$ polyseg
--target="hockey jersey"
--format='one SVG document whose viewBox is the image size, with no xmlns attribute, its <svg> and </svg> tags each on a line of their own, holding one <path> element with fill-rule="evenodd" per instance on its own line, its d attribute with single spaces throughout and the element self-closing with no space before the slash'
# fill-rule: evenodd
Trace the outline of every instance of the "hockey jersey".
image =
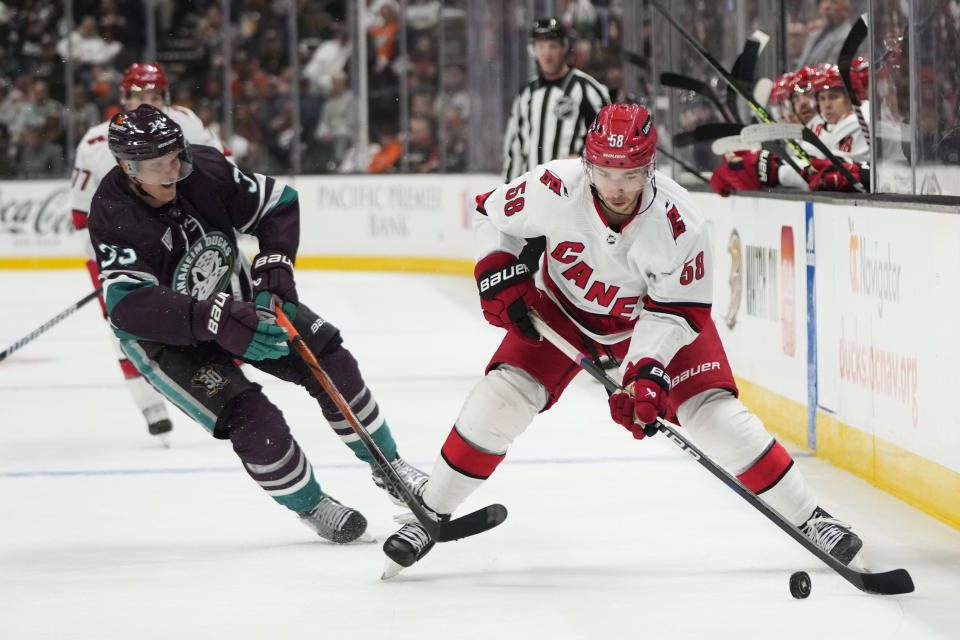
<svg viewBox="0 0 960 640">
<path fill-rule="evenodd" d="M 236 297 L 251 301 L 250 273 L 241 266 L 248 263 L 237 247 L 237 232 L 258 236 L 260 251 L 279 251 L 295 260 L 299 241 L 299 205 L 296 191 L 270 176 L 244 173 L 211 147 L 191 145 L 193 172 L 177 184 L 177 196 L 171 203 L 155 209 L 134 193 L 120 167 L 116 166 L 103 179 L 93 198 L 88 229 L 99 267 L 109 319 L 119 337 L 151 340 L 171 344 L 193 344 L 190 320 L 194 302 L 228 290 Z"/>
<path fill-rule="evenodd" d="M 82 229 L 86 226 L 93 196 L 103 178 L 117 163 L 108 148 L 107 137 L 109 121 L 104 121 L 90 128 L 82 138 L 76 149 L 74 168 L 71 176 L 70 195 L 70 204 L 74 226 L 78 229 Z M 226 156 L 229 152 L 217 136 L 203 125 L 199 117 L 189 108 L 173 105 L 162 108 L 163 112 L 180 125 L 188 143 L 213 147 Z"/>
<path fill-rule="evenodd" d="M 645 191 L 636 212 L 617 230 L 607 225 L 580 159 L 563 159 L 549 162 L 478 198 L 475 222 L 480 258 L 502 250 L 518 256 L 526 237 L 546 236 L 546 247 L 537 276 L 537 284 L 584 333 L 603 345 L 631 339 L 627 362 L 649 357 L 667 364 L 682 347 L 692 342 L 710 319 L 713 263 L 704 221 L 685 189 L 659 172 Z"/>
</svg>

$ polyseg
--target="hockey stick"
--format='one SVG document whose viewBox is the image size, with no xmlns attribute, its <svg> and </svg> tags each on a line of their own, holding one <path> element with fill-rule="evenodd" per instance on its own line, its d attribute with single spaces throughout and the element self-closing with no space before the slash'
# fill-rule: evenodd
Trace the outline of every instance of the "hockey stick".
<svg viewBox="0 0 960 640">
<path fill-rule="evenodd" d="M 850 78 L 851 64 L 856 51 L 868 35 L 868 28 L 863 16 L 860 16 L 849 32 L 841 48 L 837 62 L 839 73 L 857 117 L 859 125 L 869 149 L 870 145 L 870 132 L 861 109 L 861 102 L 854 89 Z"/>
<path fill-rule="evenodd" d="M 748 103 L 763 123 L 775 122 L 766 110 L 750 96 L 741 90 L 736 79 L 678 22 L 672 17 L 662 5 L 660 0 L 651 0 L 652 5 L 677 31 L 686 42 L 691 45 L 702 58 L 721 76 L 728 86 L 741 95 Z M 790 139 L 789 144 L 798 157 L 809 166 L 811 164 L 809 156 L 801 146 Z M 808 176 L 801 170 L 800 174 L 805 180 Z M 795 168 L 799 169 L 792 161 L 787 163 Z"/>
<path fill-rule="evenodd" d="M 679 165 L 683 169 L 696 177 L 705 183 L 710 184 L 709 180 L 703 176 L 693 167 L 687 164 L 675 155 L 664 150 L 658 146 L 657 149 L 657 153 L 662 154 Z"/>
<path fill-rule="evenodd" d="M 746 150 L 755 151 L 759 151 L 762 147 L 758 144 L 745 142 L 742 137 L 739 135 L 725 137 L 714 140 L 711 146 L 712 152 L 718 155 L 723 156 L 729 153 Z"/>
<path fill-rule="evenodd" d="M 674 146 L 688 146 L 697 142 L 710 141 L 720 138 L 739 134 L 744 125 L 739 123 L 717 122 L 698 125 L 693 131 L 685 131 L 674 135 L 672 141 Z"/>
<path fill-rule="evenodd" d="M 428 512 L 406 483 L 402 480 L 373 439 L 362 425 L 343 396 L 323 369 L 302 337 L 277 304 L 274 309 L 278 326 L 287 330 L 291 344 L 344 416 L 352 429 L 375 460 L 377 465 L 392 487 L 397 490 L 406 505 L 432 538 L 440 542 L 452 541 L 487 531 L 503 522 L 507 514 L 506 508 L 499 504 L 493 504 L 456 519 L 445 521 Z"/>
<path fill-rule="evenodd" d="M 102 287 L 96 289 L 68 307 L 30 333 L 15 342 L 2 352 L 0 352 L 0 361 L 4 360 L 8 356 L 36 338 L 72 314 L 90 301 L 96 298 L 102 291 Z"/>
<path fill-rule="evenodd" d="M 671 72 L 663 72 L 660 76 L 660 81 L 661 85 L 674 88 L 691 91 L 700 95 L 708 99 L 720 112 L 724 119 L 728 122 L 733 123 L 738 121 L 730 110 L 722 103 L 713 90 L 707 83 L 687 76 Z"/>
<path fill-rule="evenodd" d="M 865 593 L 892 595 L 912 592 L 914 588 L 911 576 L 906 570 L 900 569 L 879 573 L 859 571 L 843 564 L 817 546 L 780 514 L 760 499 L 737 479 L 711 460 L 699 449 L 677 431 L 679 427 L 658 417 L 657 429 L 711 473 L 776 525 L 849 582 Z M 565 339 L 531 310 L 529 314 L 535 328 L 549 342 L 597 380 L 611 393 L 623 389 L 604 370 Z"/>
<path fill-rule="evenodd" d="M 769 36 L 760 30 L 755 30 L 747 39 L 741 52 L 736 59 L 730 73 L 740 83 L 740 89 L 735 92 L 727 92 L 726 99 L 728 108 L 739 116 L 736 99 L 736 95 L 744 93 L 754 86 L 757 59 L 769 40 Z M 756 99 L 756 91 L 751 90 L 757 103 L 763 102 Z"/>
<path fill-rule="evenodd" d="M 763 123 L 744 127 L 740 134 L 744 141 L 749 143 L 783 139 L 790 140 L 802 140 L 815 147 L 828 159 L 858 192 L 866 192 L 864 185 L 857 179 L 853 175 L 840 159 L 828 148 L 814 131 L 801 124 L 781 123 Z"/>
</svg>

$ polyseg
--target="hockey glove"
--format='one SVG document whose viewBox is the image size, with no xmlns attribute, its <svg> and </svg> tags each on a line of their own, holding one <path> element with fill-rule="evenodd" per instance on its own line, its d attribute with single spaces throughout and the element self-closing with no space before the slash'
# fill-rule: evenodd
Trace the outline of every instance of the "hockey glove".
<svg viewBox="0 0 960 640">
<path fill-rule="evenodd" d="M 714 191 L 724 197 L 728 196 L 734 191 L 752 191 L 767 187 L 774 187 L 779 184 L 777 173 L 780 163 L 779 157 L 767 151 L 744 151 L 738 152 L 736 158 L 718 167 L 711 176 L 710 183 Z"/>
<path fill-rule="evenodd" d="M 291 321 L 295 319 L 298 302 L 299 302 L 293 275 L 293 261 L 283 253 L 275 251 L 260 252 L 256 257 L 251 270 L 254 289 L 254 299 L 257 306 L 266 309 L 271 309 L 270 300 L 272 294 L 283 302 L 282 309 Z"/>
<path fill-rule="evenodd" d="M 526 337 L 535 341 L 540 339 L 539 334 L 533 326 L 528 314 L 528 308 L 540 301 L 541 295 L 534 283 L 529 268 L 509 252 L 496 252 L 480 260 L 475 267 L 475 275 L 478 285 L 481 306 L 485 319 L 492 325 L 509 329 L 515 326 Z"/>
<path fill-rule="evenodd" d="M 670 379 L 663 366 L 658 362 L 649 358 L 645 358 L 636 363 L 631 363 L 626 369 L 624 389 L 614 392 L 608 400 L 613 420 L 630 431 L 636 440 L 642 439 L 646 436 L 653 436 L 657 431 L 656 419 L 665 415 L 670 385 Z"/>
<path fill-rule="evenodd" d="M 811 158 L 811 164 L 816 171 L 808 180 L 808 188 L 812 191 L 818 190 L 829 191 L 844 191 L 851 192 L 857 190 L 839 170 L 833 163 L 828 160 L 819 158 Z M 844 162 L 843 164 L 862 185 L 869 189 L 870 178 L 868 168 L 864 165 Z"/>
<path fill-rule="evenodd" d="M 237 300 L 226 293 L 219 293 L 213 299 L 196 302 L 193 307 L 192 328 L 195 338 L 200 341 L 214 341 L 229 353 L 250 361 L 280 358 L 289 354 L 289 348 L 287 344 L 288 336 L 286 330 L 260 318 L 264 310 L 259 310 L 254 304 Z"/>
</svg>

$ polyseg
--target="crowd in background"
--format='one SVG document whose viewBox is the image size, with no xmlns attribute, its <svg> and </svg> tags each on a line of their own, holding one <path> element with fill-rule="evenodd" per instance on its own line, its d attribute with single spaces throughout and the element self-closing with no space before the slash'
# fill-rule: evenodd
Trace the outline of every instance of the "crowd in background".
<svg viewBox="0 0 960 640">
<path fill-rule="evenodd" d="M 408 171 L 467 171 L 468 121 L 481 116 L 471 112 L 465 49 L 451 45 L 443 62 L 438 55 L 440 21 L 465 3 L 434 0 L 409 0 L 402 5 L 395 0 L 365 0 L 367 34 L 370 144 L 357 144 L 354 45 L 346 0 L 296 0 L 299 77 L 292 76 L 286 4 L 262 0 L 233 0 L 229 23 L 223 17 L 220 0 L 157 0 L 157 57 L 170 79 L 171 103 L 190 107 L 224 140 L 241 166 L 269 173 L 290 171 L 293 141 L 300 136 L 302 173 Z M 119 79 L 130 63 L 144 60 L 144 0 L 73 0 L 73 30 L 68 28 L 62 3 L 45 0 L 0 1 L 0 175 L 27 178 L 64 176 L 70 169 L 74 145 L 88 128 L 119 111 Z M 577 36 L 572 47 L 571 62 L 607 84 L 615 97 L 621 86 L 621 24 L 616 0 L 568 0 L 561 18 Z M 223 38 L 231 38 L 230 85 L 224 86 Z M 66 58 L 71 57 L 73 71 L 72 110 L 67 110 Z M 300 129 L 295 131 L 294 106 L 290 98 L 293 81 L 298 83 Z M 224 137 L 225 92 L 232 100 L 230 135 Z M 401 95 L 408 96 L 406 126 L 402 131 L 399 105 Z M 466 35 L 446 33 L 452 43 Z M 405 37 L 406 56 L 401 55 L 400 39 Z"/>
</svg>

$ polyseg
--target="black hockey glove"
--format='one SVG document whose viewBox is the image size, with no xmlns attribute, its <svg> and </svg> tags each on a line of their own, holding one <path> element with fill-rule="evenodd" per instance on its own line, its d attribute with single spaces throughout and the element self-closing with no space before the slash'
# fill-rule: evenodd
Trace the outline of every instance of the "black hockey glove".
<svg viewBox="0 0 960 640">
<path fill-rule="evenodd" d="M 283 253 L 275 251 L 268 251 L 259 253 L 254 260 L 251 272 L 253 280 L 255 304 L 260 308 L 271 309 L 270 300 L 272 294 L 281 300 L 283 312 L 292 322 L 295 318 L 299 301 L 294 280 L 293 269 L 293 261 Z"/>
</svg>

